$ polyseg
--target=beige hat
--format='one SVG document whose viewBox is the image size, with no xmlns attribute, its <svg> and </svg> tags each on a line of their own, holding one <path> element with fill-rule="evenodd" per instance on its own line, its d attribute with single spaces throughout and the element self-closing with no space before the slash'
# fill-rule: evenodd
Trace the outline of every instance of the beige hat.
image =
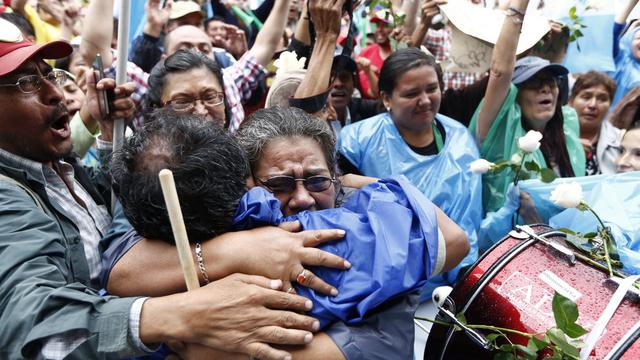
<svg viewBox="0 0 640 360">
<path fill-rule="evenodd" d="M 200 5 L 193 1 L 175 1 L 172 6 L 171 12 L 169 18 L 170 20 L 174 20 L 192 13 L 198 13 L 202 16 L 204 16 L 201 10 Z"/>
<path fill-rule="evenodd" d="M 265 108 L 269 108 L 274 106 L 289 107 L 289 99 L 293 97 L 297 89 L 301 83 L 306 73 L 306 70 L 291 70 L 276 76 L 267 94 L 265 104 Z"/>
</svg>

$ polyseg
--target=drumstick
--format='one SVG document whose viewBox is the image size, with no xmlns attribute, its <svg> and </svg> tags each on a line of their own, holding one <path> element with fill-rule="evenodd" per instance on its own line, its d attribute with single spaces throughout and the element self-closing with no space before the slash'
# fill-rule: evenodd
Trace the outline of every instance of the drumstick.
<svg viewBox="0 0 640 360">
<path fill-rule="evenodd" d="M 172 229 L 178 253 L 181 266 L 187 287 L 188 291 L 196 289 L 200 287 L 198 278 L 193 260 L 185 226 L 181 210 L 172 172 L 168 169 L 164 169 L 159 172 L 160 182 Z"/>
</svg>

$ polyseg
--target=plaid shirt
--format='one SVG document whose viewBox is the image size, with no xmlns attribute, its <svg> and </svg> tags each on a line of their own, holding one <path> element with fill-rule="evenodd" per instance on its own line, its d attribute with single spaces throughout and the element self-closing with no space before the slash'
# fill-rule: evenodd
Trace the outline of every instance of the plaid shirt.
<svg viewBox="0 0 640 360">
<path fill-rule="evenodd" d="M 437 62 L 441 63 L 449 60 L 449 52 L 451 45 L 451 30 L 448 26 L 440 30 L 428 29 L 424 44 L 427 48 L 435 57 Z M 450 88 L 453 89 L 461 89 L 483 78 L 484 73 L 471 73 L 461 72 L 443 71 L 443 77 L 445 88 L 443 91 Z"/>
<path fill-rule="evenodd" d="M 227 103 L 231 111 L 231 118 L 229 124 L 229 130 L 232 134 L 238 129 L 245 116 L 244 109 L 242 104 L 249 99 L 261 80 L 265 77 L 266 73 L 264 67 L 258 63 L 255 57 L 251 52 L 247 52 L 234 64 L 226 68 L 222 69 L 225 95 Z M 149 75 L 133 63 L 127 61 L 127 74 L 129 81 L 135 82 L 137 86 L 132 98 L 136 106 L 136 113 L 133 122 L 133 126 L 137 129 L 143 124 L 144 116 L 142 105 L 142 99 L 149 89 L 148 80 Z M 115 78 L 115 72 L 116 56 L 114 53 L 114 60 L 112 65 L 104 72 L 107 76 Z"/>
</svg>

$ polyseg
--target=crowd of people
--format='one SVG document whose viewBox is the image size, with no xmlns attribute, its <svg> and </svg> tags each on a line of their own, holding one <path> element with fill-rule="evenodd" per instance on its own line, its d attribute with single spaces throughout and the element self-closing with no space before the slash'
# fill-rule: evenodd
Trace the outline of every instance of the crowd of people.
<svg viewBox="0 0 640 360">
<path fill-rule="evenodd" d="M 88 359 L 178 356 L 185 359 L 413 359 L 422 355 L 414 353 L 414 312 L 437 285 L 455 285 L 485 250 L 508 233 L 497 222 L 500 217 L 527 223 L 542 221 L 531 196 L 518 188 L 516 176 L 546 167 L 559 179 L 640 171 L 640 25 L 629 17 L 639 0 L 628 0 L 614 18 L 610 55 L 615 71 L 572 73 L 555 54 L 546 57 L 540 46 L 558 39 L 566 49 L 569 39 L 561 24 L 555 23 L 534 48 L 521 52 L 518 46 L 530 1 L 426 0 L 358 1 L 344 0 L 145 0 L 144 17 L 130 44 L 126 61 L 118 61 L 118 16 L 114 0 L 3 0 L 0 12 L 0 358 Z M 455 36 L 440 7 L 458 5 L 468 12 L 477 7 L 495 7 L 505 18 L 493 45 L 489 69 L 469 73 L 448 67 Z M 187 290 L 158 173 L 164 168 L 172 171 L 201 288 Z M 479 158 L 496 164 L 521 155 L 519 140 L 532 131 L 540 133 L 539 145 L 527 154 L 536 167 L 483 174 L 472 170 Z M 114 151 L 116 119 L 125 119 L 124 145 Z M 117 73 L 126 73 L 125 83 L 116 84 Z"/>
</svg>

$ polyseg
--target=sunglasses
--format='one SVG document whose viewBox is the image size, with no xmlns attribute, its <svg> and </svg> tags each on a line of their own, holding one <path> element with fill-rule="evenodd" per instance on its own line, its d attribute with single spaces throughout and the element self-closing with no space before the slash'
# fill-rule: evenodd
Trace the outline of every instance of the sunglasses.
<svg viewBox="0 0 640 360">
<path fill-rule="evenodd" d="M 264 180 L 257 177 L 257 181 L 274 193 L 286 193 L 294 190 L 297 181 L 302 181 L 305 189 L 311 192 L 321 192 L 326 190 L 337 180 L 326 176 L 318 175 L 305 178 L 294 178 L 293 176 L 283 175 L 277 175 Z"/>
</svg>

